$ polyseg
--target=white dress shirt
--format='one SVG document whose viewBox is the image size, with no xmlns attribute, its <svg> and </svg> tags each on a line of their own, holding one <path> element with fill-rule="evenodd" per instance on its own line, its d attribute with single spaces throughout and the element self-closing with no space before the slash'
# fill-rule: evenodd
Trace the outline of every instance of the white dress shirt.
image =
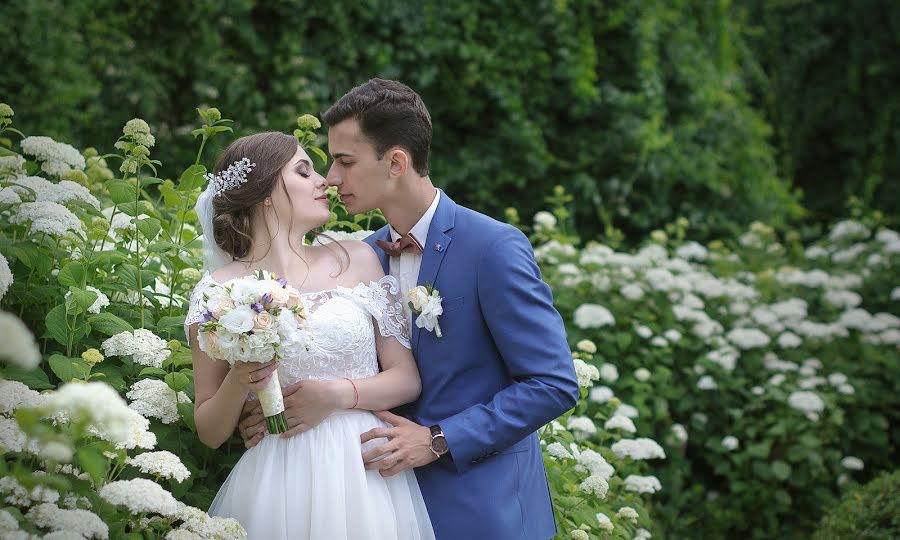
<svg viewBox="0 0 900 540">
<path fill-rule="evenodd" d="M 414 253 L 403 253 L 398 257 L 389 257 L 389 273 L 398 280 L 404 301 L 408 298 L 406 292 L 417 285 L 419 272 L 424 254 Z M 440 190 L 435 189 L 436 194 L 431 204 L 420 219 L 409 232 L 421 244 L 423 251 L 427 248 L 427 237 L 429 228 L 440 199 Z M 391 226 L 389 228 L 392 241 L 397 242 L 402 235 Z M 406 302 L 403 303 L 410 319 L 412 315 Z"/>
</svg>

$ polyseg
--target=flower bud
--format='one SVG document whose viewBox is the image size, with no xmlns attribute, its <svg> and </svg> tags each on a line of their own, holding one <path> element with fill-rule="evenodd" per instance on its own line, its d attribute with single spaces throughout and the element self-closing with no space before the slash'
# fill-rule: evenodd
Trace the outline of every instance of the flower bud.
<svg viewBox="0 0 900 540">
<path fill-rule="evenodd" d="M 219 121 L 221 118 L 221 113 L 218 108 L 211 107 L 206 110 L 206 114 L 208 123 L 212 124 Z"/>
<path fill-rule="evenodd" d="M 321 122 L 315 116 L 308 114 L 304 114 L 297 119 L 298 126 L 301 130 L 310 131 L 316 130 L 321 128 Z"/>
</svg>

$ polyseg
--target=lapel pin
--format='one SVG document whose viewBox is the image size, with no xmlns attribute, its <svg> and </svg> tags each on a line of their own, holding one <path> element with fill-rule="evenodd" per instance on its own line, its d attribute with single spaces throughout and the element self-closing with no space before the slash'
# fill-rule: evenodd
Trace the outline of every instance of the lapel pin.
<svg viewBox="0 0 900 540">
<path fill-rule="evenodd" d="M 439 243 L 435 245 L 435 250 L 438 252 L 443 252 L 444 248 L 443 248 L 442 244 Z"/>
</svg>

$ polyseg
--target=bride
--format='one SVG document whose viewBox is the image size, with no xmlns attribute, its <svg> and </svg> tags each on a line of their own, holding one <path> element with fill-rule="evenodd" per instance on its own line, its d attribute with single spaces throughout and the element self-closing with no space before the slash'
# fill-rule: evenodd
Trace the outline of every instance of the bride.
<svg viewBox="0 0 900 540">
<path fill-rule="evenodd" d="M 249 539 L 434 539 L 434 533 L 413 471 L 386 478 L 364 468 L 362 453 L 384 439 L 360 444 L 360 434 L 374 428 L 389 427 L 370 412 L 389 409 L 417 399 L 421 382 L 409 345 L 409 325 L 395 278 L 385 275 L 375 253 L 362 242 L 350 241 L 309 246 L 301 242 L 306 233 L 328 221 L 330 214 L 325 179 L 314 170 L 310 159 L 293 136 L 271 132 L 242 137 L 226 148 L 215 169 L 222 182 L 210 183 L 197 205 L 204 234 L 207 272 L 195 289 L 186 323 L 192 351 L 196 392 L 195 419 L 200 440 L 215 449 L 232 436 L 244 405 L 276 369 L 282 386 L 298 406 L 287 409 L 301 411 L 287 417 L 287 433 L 267 436 L 240 458 L 211 505 L 209 514 L 235 518 L 247 529 Z M 306 353 L 266 364 L 236 362 L 234 366 L 209 358 L 197 345 L 198 324 L 203 316 L 197 306 L 205 288 L 258 270 L 272 272 L 300 291 L 309 315 L 307 327 L 313 337 Z M 231 174 L 233 164 L 247 158 L 252 165 L 249 173 Z"/>
</svg>

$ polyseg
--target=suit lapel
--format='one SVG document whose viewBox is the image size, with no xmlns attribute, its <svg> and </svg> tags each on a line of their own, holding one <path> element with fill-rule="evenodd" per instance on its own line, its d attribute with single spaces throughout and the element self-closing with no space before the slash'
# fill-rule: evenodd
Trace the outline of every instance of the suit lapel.
<svg viewBox="0 0 900 540">
<path fill-rule="evenodd" d="M 377 240 L 390 241 L 390 230 L 388 226 L 386 226 L 382 229 L 371 234 L 366 240 L 373 249 L 378 257 L 385 275 L 389 275 L 389 258 L 385 251 L 380 248 L 374 241 Z"/>
<path fill-rule="evenodd" d="M 452 240 L 446 233 L 452 229 L 455 221 L 456 204 L 441 190 L 441 199 L 430 224 L 426 244 L 423 248 L 423 257 L 418 276 L 417 285 L 424 285 L 428 283 L 435 284 L 437 276 L 445 255 Z M 421 330 L 415 326 L 415 315 L 412 326 L 413 348 L 414 355 L 417 354 Z"/>
</svg>

